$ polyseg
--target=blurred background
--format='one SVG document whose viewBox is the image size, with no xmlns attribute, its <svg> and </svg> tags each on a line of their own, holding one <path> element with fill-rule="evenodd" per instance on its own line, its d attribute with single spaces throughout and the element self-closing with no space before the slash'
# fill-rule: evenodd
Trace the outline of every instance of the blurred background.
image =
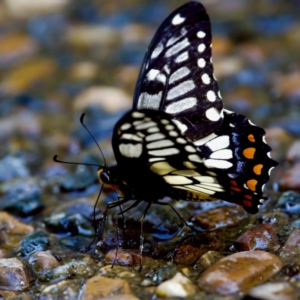
<svg viewBox="0 0 300 300">
<path fill-rule="evenodd" d="M 148 0 L 30 0 L 2 0 L 0 6 L 0 208 L 38 229 L 57 232 L 70 236 L 75 232 L 87 237 L 85 242 L 89 241 L 93 233 L 93 228 L 78 217 L 79 213 L 87 219 L 92 220 L 93 205 L 99 190 L 95 168 L 71 166 L 54 163 L 52 159 L 55 154 L 65 161 L 102 164 L 103 160 L 94 142 L 80 124 L 79 120 L 81 113 L 86 112 L 85 122 L 101 146 L 108 163 L 112 163 L 114 159 L 111 147 L 111 135 L 114 125 L 131 106 L 135 85 L 143 57 L 154 33 L 163 20 L 176 8 L 186 2 L 177 0 L 154 1 Z M 300 190 L 300 30 L 300 0 L 265 0 L 261 1 L 241 0 L 203 0 L 211 20 L 213 35 L 213 61 L 225 108 L 247 115 L 256 124 L 266 129 L 268 142 L 273 147 L 272 157 L 281 162 L 281 166 L 275 169 L 269 189 Z M 65 212 L 65 222 L 58 222 L 50 217 Z M 103 193 L 101 201 L 116 200 L 116 195 Z M 65 246 L 77 246 L 78 240 L 64 239 Z M 13 242 L 7 247 L 7 251 L 14 251 Z"/>
</svg>

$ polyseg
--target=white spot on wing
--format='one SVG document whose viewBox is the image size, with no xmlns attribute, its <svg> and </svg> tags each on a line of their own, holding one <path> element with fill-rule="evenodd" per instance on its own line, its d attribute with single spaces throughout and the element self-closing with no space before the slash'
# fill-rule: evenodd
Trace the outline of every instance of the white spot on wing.
<svg viewBox="0 0 300 300">
<path fill-rule="evenodd" d="M 146 145 L 147 149 L 153 149 L 169 147 L 174 145 L 174 143 L 170 140 L 160 140 L 162 141 L 158 141 L 152 142 Z"/>
<path fill-rule="evenodd" d="M 210 121 L 214 121 L 214 122 L 219 120 L 221 116 L 220 115 L 220 114 L 216 108 L 213 107 L 206 110 L 205 114 L 206 118 L 210 120 Z"/>
<path fill-rule="evenodd" d="M 162 97 L 162 92 L 160 92 L 157 94 L 151 95 L 146 92 L 142 93 L 141 93 L 138 100 L 138 106 L 137 104 L 138 109 L 150 109 L 157 110 L 159 109 Z"/>
<path fill-rule="evenodd" d="M 151 121 L 147 121 L 149 122 L 146 122 L 136 125 L 136 130 L 141 130 L 146 129 L 153 126 L 156 126 L 156 123 Z"/>
<path fill-rule="evenodd" d="M 149 151 L 149 154 L 155 156 L 163 156 L 174 155 L 179 153 L 179 150 L 176 148 L 166 148 L 168 149 L 157 150 Z"/>
<path fill-rule="evenodd" d="M 170 48 L 166 51 L 165 56 L 167 57 L 174 56 L 172 55 L 176 54 L 190 45 L 190 44 L 187 38 L 185 38 L 185 39 L 180 42 L 179 42 L 175 44 Z"/>
<path fill-rule="evenodd" d="M 197 49 L 199 53 L 202 53 L 205 49 L 206 47 L 204 43 L 201 43 L 198 47 Z"/>
<path fill-rule="evenodd" d="M 214 91 L 211 90 L 207 92 L 206 96 L 208 101 L 213 102 L 216 100 L 216 93 L 215 95 Z"/>
<path fill-rule="evenodd" d="M 165 75 L 160 73 L 160 70 L 155 69 L 151 69 L 147 74 L 147 77 L 148 81 L 152 81 L 156 80 L 161 82 L 164 83 L 166 82 L 166 77 Z"/>
<path fill-rule="evenodd" d="M 187 50 L 186 52 L 184 52 L 178 56 L 176 57 L 175 62 L 175 63 L 179 63 L 184 61 L 188 59 L 189 57 Z"/>
<path fill-rule="evenodd" d="M 162 161 L 160 162 L 155 163 L 150 166 L 150 170 L 155 173 L 159 175 L 164 175 L 169 173 L 177 169 L 171 166 L 168 162 L 164 161 Z M 158 159 L 156 158 L 151 158 L 154 159 Z"/>
<path fill-rule="evenodd" d="M 123 144 L 123 143 L 119 145 L 119 150 L 122 155 L 126 157 L 133 158 L 139 158 L 142 153 L 142 144 Z"/>
<path fill-rule="evenodd" d="M 163 51 L 164 47 L 162 43 L 160 42 L 153 51 L 151 55 L 151 59 L 153 59 L 159 56 L 162 51 Z"/>
<path fill-rule="evenodd" d="M 233 164 L 232 163 L 225 160 L 208 159 L 204 161 L 204 165 L 208 168 L 214 168 L 223 169 L 227 169 L 231 167 L 232 167 Z"/>
<path fill-rule="evenodd" d="M 187 145 L 186 147 L 185 145 L 185 149 L 187 152 L 194 153 L 198 151 L 193 147 L 191 145 Z"/>
<path fill-rule="evenodd" d="M 135 141 L 142 141 L 142 138 L 138 137 L 137 135 L 128 133 L 125 133 L 121 135 L 120 139 L 125 139 Z"/>
<path fill-rule="evenodd" d="M 212 153 L 210 156 L 210 158 L 215 159 L 231 159 L 233 156 L 232 150 L 228 149 L 223 149 Z"/>
<path fill-rule="evenodd" d="M 197 32 L 197 37 L 199 38 L 203 38 L 207 35 L 206 34 L 205 32 L 200 30 L 200 31 Z"/>
<path fill-rule="evenodd" d="M 200 68 L 204 68 L 206 64 L 206 62 L 203 58 L 199 58 L 197 62 L 197 63 Z"/>
<path fill-rule="evenodd" d="M 177 85 L 171 89 L 169 91 L 167 95 L 167 100 L 171 100 L 172 99 L 180 96 L 185 94 L 190 91 L 196 88 L 195 84 L 194 84 L 193 80 L 187 80 Z"/>
<path fill-rule="evenodd" d="M 148 142 L 156 140 L 159 140 L 165 138 L 165 135 L 161 133 L 156 133 L 146 136 L 145 140 Z"/>
<path fill-rule="evenodd" d="M 179 121 L 177 120 L 172 120 L 180 131 L 182 133 L 183 133 L 187 130 L 187 126 Z"/>
<path fill-rule="evenodd" d="M 175 26 L 180 24 L 184 22 L 185 20 L 185 18 L 181 17 L 180 14 L 177 14 L 172 20 L 172 24 L 175 25 Z"/>
<path fill-rule="evenodd" d="M 132 115 L 131 113 L 132 117 L 137 118 L 141 118 L 145 117 L 145 114 L 140 112 L 135 111 L 134 113 L 133 111 Z"/>
<path fill-rule="evenodd" d="M 170 84 L 186 76 L 190 73 L 190 71 L 187 67 L 183 67 L 178 69 L 172 74 L 171 75 L 169 80 L 169 84 Z"/>
<path fill-rule="evenodd" d="M 193 182 L 193 181 L 184 176 L 176 175 L 168 175 L 163 177 L 166 182 L 172 185 L 179 185 L 192 184 Z"/>
<path fill-rule="evenodd" d="M 204 73 L 201 77 L 203 83 L 207 85 L 208 84 L 211 82 L 210 77 L 209 78 L 208 74 Z"/>
<path fill-rule="evenodd" d="M 192 154 L 188 156 L 189 160 L 193 161 L 194 162 L 202 163 L 204 161 L 196 154 Z"/>
<path fill-rule="evenodd" d="M 220 136 L 206 143 L 205 146 L 209 147 L 211 151 L 215 152 L 216 151 L 226 148 L 230 145 L 230 141 L 229 136 L 225 135 L 221 136 Z"/>
<path fill-rule="evenodd" d="M 177 101 L 172 103 L 167 106 L 166 107 L 165 111 L 168 113 L 173 114 L 180 113 L 178 112 L 184 111 L 193 107 L 197 104 L 197 99 L 193 97 L 189 97 L 182 100 Z"/>
<path fill-rule="evenodd" d="M 126 130 L 130 128 L 131 126 L 131 124 L 127 123 L 123 124 L 120 128 L 122 130 Z"/>
<path fill-rule="evenodd" d="M 195 144 L 193 145 L 200 146 L 207 143 L 209 141 L 215 138 L 216 137 L 218 136 L 214 133 L 211 133 L 211 134 L 198 140 L 195 140 L 193 143 Z"/>
</svg>

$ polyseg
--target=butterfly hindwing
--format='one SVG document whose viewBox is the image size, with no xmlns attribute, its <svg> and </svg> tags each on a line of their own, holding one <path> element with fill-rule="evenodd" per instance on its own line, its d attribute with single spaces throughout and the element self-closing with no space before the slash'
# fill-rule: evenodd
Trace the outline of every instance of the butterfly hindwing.
<svg viewBox="0 0 300 300">
<path fill-rule="evenodd" d="M 143 62 L 135 92 L 133 108 L 137 109 L 162 110 L 171 115 L 179 124 L 182 132 L 191 140 L 199 139 L 213 132 L 220 127 L 223 117 L 222 102 L 218 86 L 213 74 L 213 66 L 211 60 L 211 30 L 210 21 L 204 7 L 199 2 L 189 2 L 176 10 L 164 21 L 157 31 L 148 49 Z"/>
</svg>

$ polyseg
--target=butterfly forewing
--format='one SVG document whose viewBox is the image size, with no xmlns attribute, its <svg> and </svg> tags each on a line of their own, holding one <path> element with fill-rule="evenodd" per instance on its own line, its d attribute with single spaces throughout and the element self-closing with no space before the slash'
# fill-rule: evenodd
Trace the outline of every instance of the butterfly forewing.
<svg viewBox="0 0 300 300">
<path fill-rule="evenodd" d="M 204 137 L 215 131 L 221 125 L 223 117 L 221 97 L 217 83 L 213 75 L 213 68 L 211 60 L 211 28 L 209 18 L 203 6 L 196 2 L 190 2 L 172 13 L 160 26 L 151 43 L 144 59 L 135 92 L 133 109 L 163 110 L 176 120 L 181 130 L 189 139 L 194 140 Z"/>
</svg>

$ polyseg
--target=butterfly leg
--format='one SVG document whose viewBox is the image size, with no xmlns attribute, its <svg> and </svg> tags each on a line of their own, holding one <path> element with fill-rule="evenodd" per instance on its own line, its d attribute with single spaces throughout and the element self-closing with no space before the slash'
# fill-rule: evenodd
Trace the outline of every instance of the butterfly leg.
<svg viewBox="0 0 300 300">
<path fill-rule="evenodd" d="M 145 217 L 152 203 L 150 202 L 149 201 L 145 209 L 140 221 L 141 223 L 140 240 L 139 254 L 140 262 L 139 273 L 142 269 L 142 258 L 143 246 L 144 238 L 143 225 Z"/>
<path fill-rule="evenodd" d="M 160 202 L 155 202 L 155 204 L 163 205 L 171 207 L 171 208 L 183 223 L 184 225 L 188 227 L 192 230 L 195 231 L 195 228 L 186 222 L 186 221 L 178 212 L 170 203 Z"/>
</svg>

